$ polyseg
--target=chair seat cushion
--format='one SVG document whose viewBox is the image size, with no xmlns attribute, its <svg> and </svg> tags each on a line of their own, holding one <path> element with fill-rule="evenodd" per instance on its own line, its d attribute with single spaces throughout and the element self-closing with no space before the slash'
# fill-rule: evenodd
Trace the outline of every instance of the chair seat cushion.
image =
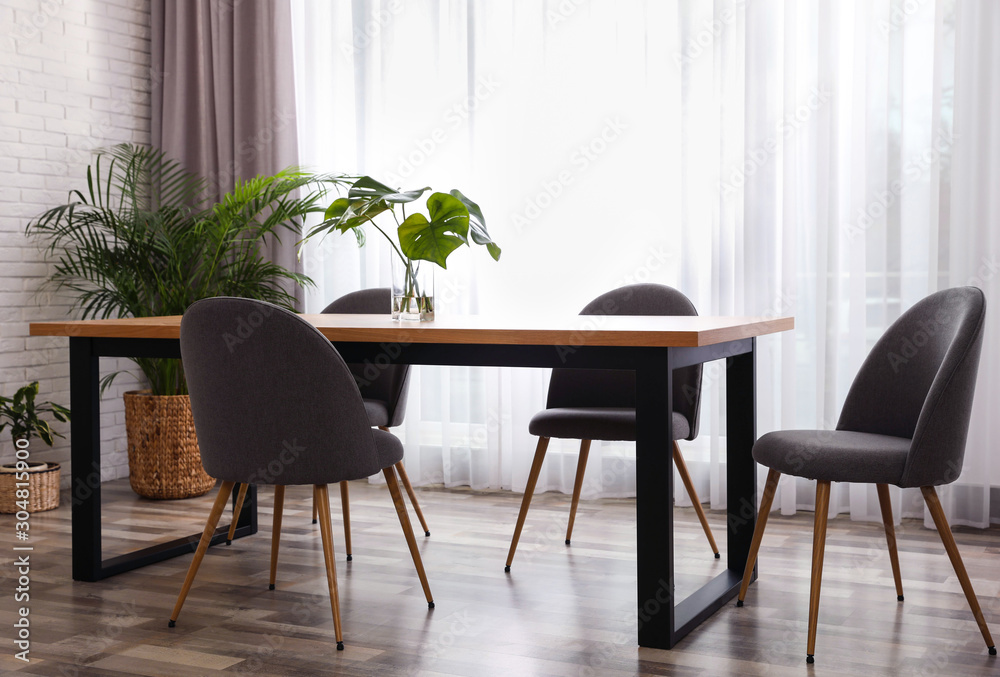
<svg viewBox="0 0 1000 677">
<path fill-rule="evenodd" d="M 573 407 L 547 409 L 536 414 L 529 423 L 529 433 L 540 437 L 610 441 L 636 441 L 636 409 L 629 408 Z M 690 428 L 688 421 L 683 415 L 673 411 L 672 419 L 674 440 L 684 439 L 689 436 Z"/>
<path fill-rule="evenodd" d="M 402 460 L 404 455 L 404 450 L 401 441 L 393 434 L 373 428 L 372 432 L 374 439 L 381 469 L 389 467 Z"/>
<path fill-rule="evenodd" d="M 785 474 L 825 481 L 888 484 L 898 484 L 901 479 L 912 440 L 892 436 L 848 431 L 808 430 L 788 430 L 768 433 L 759 438 L 753 448 L 753 457 L 757 462 Z"/>
<path fill-rule="evenodd" d="M 366 412 L 368 416 L 370 425 L 374 427 L 384 426 L 388 427 L 389 423 L 389 417 L 388 406 L 384 401 L 366 398 L 363 401 Z"/>
</svg>

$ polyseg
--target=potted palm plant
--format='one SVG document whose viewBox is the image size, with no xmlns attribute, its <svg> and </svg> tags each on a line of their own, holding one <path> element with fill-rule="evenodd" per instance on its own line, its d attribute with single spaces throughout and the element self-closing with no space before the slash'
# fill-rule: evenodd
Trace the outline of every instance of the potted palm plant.
<svg viewBox="0 0 1000 677">
<path fill-rule="evenodd" d="M 346 177 L 310 174 L 292 167 L 273 175 L 236 181 L 232 190 L 216 203 L 205 199 L 206 182 L 154 148 L 123 144 L 98 152 L 87 172 L 87 189 L 71 191 L 69 203 L 50 209 L 29 223 L 27 233 L 38 238 L 55 263 L 50 283 L 71 293 L 83 319 L 181 315 L 194 300 L 221 295 L 260 299 L 291 308 L 295 299 L 286 286 L 312 284 L 309 278 L 267 260 L 261 247 L 267 238 L 299 233 L 305 216 L 324 212 L 325 196 L 332 186 L 351 183 Z M 204 494 L 215 484 L 201 466 L 182 366 L 177 359 L 134 359 L 150 386 L 149 391 L 125 393 L 131 487 L 138 493 L 149 498 L 180 498 Z M 105 389 L 116 374 L 112 374 L 101 383 Z"/>
<path fill-rule="evenodd" d="M 15 446 L 16 463 L 0 466 L 0 513 L 37 512 L 56 508 L 59 504 L 60 465 L 56 463 L 39 463 L 30 461 L 29 443 L 32 437 L 37 437 L 51 447 L 55 437 L 64 437 L 58 432 L 41 415 L 50 414 L 59 422 L 69 422 L 71 412 L 63 406 L 49 402 L 35 402 L 39 391 L 39 382 L 35 381 L 18 389 L 11 398 L 0 395 L 0 434 L 9 427 L 11 437 Z"/>
<path fill-rule="evenodd" d="M 392 308 L 393 318 L 405 320 L 434 320 L 433 267 L 421 263 L 426 261 L 446 269 L 448 255 L 470 241 L 485 246 L 494 260 L 499 261 L 501 250 L 488 233 L 480 206 L 455 189 L 448 193 L 434 192 L 426 200 L 427 215 L 414 211 L 407 215 L 407 206 L 422 197 L 429 187 L 406 191 L 394 189 L 368 176 L 363 176 L 350 187 L 347 197 L 337 198 L 326 211 L 324 221 L 311 229 L 306 238 L 336 230 L 342 233 L 353 231 L 361 247 L 365 242 L 364 226 L 368 223 L 387 239 L 392 251 L 393 297 Z M 374 218 L 387 213 L 395 220 L 395 229 L 384 229 Z"/>
</svg>

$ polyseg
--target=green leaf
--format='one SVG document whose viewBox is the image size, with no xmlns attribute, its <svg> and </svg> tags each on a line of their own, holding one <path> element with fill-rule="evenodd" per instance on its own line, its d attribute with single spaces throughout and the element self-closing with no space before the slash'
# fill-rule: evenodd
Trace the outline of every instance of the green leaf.
<svg viewBox="0 0 1000 677">
<path fill-rule="evenodd" d="M 368 176 L 359 178 L 350 189 L 348 194 L 349 198 L 361 198 L 374 201 L 384 201 L 390 203 L 408 203 L 418 199 L 431 187 L 425 187 L 417 190 L 405 191 L 400 192 Z"/>
<path fill-rule="evenodd" d="M 43 421 L 37 421 L 36 429 L 39 436 L 48 446 L 52 446 L 54 441 L 53 433 L 47 422 Z"/>
<path fill-rule="evenodd" d="M 342 234 L 352 229 L 358 229 L 379 214 L 392 209 L 386 203 L 380 200 L 371 202 L 363 200 L 351 200 L 347 198 L 337 198 L 325 212 L 325 221 L 312 229 L 308 236 L 333 229 L 338 229 Z"/>
<path fill-rule="evenodd" d="M 459 190 L 455 189 L 450 192 L 451 195 L 461 201 L 466 207 L 469 213 L 471 238 L 476 244 L 485 245 L 489 253 L 495 261 L 499 261 L 501 253 L 501 248 L 493 241 L 486 228 L 485 219 L 479 205 L 464 195 Z"/>
<path fill-rule="evenodd" d="M 399 226 L 398 231 L 401 249 L 404 255 L 411 259 L 432 261 L 445 269 L 447 257 L 457 248 L 468 243 L 469 219 L 469 211 L 459 199 L 445 193 L 434 193 L 428 199 L 427 204 L 430 220 L 418 213 L 410 216 Z"/>
<path fill-rule="evenodd" d="M 328 221 L 333 220 L 339 220 L 349 211 L 351 202 L 348 198 L 337 198 L 326 211 L 323 218 Z"/>
</svg>

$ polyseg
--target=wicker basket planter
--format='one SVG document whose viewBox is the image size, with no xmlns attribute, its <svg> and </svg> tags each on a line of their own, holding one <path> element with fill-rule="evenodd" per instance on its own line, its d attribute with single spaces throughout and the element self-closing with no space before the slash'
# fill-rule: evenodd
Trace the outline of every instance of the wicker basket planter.
<svg viewBox="0 0 1000 677">
<path fill-rule="evenodd" d="M 27 478 L 29 494 L 27 512 L 31 513 L 51 510 L 59 507 L 60 464 L 56 463 L 30 463 L 27 472 Z M 17 505 L 16 491 L 17 489 L 16 470 L 14 464 L 0 466 L 0 513 L 17 513 L 20 509 Z"/>
<path fill-rule="evenodd" d="M 204 472 L 201 459 L 188 395 L 170 396 L 154 396 L 148 391 L 131 391 L 124 394 L 130 485 L 138 495 L 153 499 L 179 499 L 203 495 L 215 486 L 215 480 Z"/>
</svg>

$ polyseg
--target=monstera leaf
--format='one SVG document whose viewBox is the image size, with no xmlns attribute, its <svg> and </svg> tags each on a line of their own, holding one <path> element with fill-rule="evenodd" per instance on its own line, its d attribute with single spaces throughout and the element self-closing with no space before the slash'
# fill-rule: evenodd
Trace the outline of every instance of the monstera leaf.
<svg viewBox="0 0 1000 677">
<path fill-rule="evenodd" d="M 501 249 L 492 239 L 486 229 L 485 220 L 479 205 L 468 198 L 458 190 L 449 191 L 451 195 L 461 201 L 465 206 L 469 213 L 470 228 L 472 240 L 477 244 L 485 245 L 490 254 L 495 261 L 499 261 L 501 253 Z"/>
<path fill-rule="evenodd" d="M 405 191 L 400 192 L 367 176 L 356 181 L 349 190 L 348 197 L 354 199 L 360 198 L 368 200 L 382 201 L 390 203 L 408 203 L 418 199 L 431 187 L 425 187 L 417 190 Z"/>
<path fill-rule="evenodd" d="M 398 234 L 402 252 L 407 258 L 431 261 L 446 269 L 447 258 L 451 252 L 468 242 L 470 212 L 463 202 L 456 197 L 442 193 L 434 193 L 427 199 L 427 204 L 430 220 L 418 213 L 410 216 L 398 227 Z"/>
<path fill-rule="evenodd" d="M 427 215 L 417 212 L 407 215 L 407 204 L 420 200 L 430 187 L 406 191 L 393 188 L 365 175 L 351 185 L 346 197 L 337 198 L 326 211 L 324 221 L 313 228 L 306 237 L 335 230 L 344 233 L 352 230 L 361 246 L 365 243 L 365 225 L 369 223 L 388 239 L 394 251 L 408 265 L 409 260 L 426 260 L 445 268 L 448 256 L 458 248 L 473 242 L 486 247 L 491 257 L 498 262 L 502 249 L 495 243 L 487 230 L 483 213 L 479 205 L 457 190 L 452 190 L 449 194 L 437 192 L 431 194 L 426 201 Z M 397 224 L 398 246 L 388 231 L 379 226 L 374 219 L 385 212 L 392 214 Z M 402 214 L 402 223 L 396 218 L 398 205 Z"/>
</svg>

